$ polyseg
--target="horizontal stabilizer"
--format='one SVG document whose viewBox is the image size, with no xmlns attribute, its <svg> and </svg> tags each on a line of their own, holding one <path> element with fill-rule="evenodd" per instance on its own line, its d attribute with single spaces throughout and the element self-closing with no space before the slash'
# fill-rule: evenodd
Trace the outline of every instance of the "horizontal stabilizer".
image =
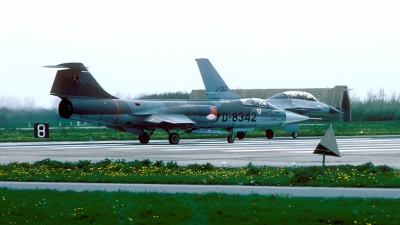
<svg viewBox="0 0 400 225">
<path fill-rule="evenodd" d="M 67 69 L 80 69 L 82 71 L 88 71 L 87 68 L 89 67 L 85 67 L 82 63 L 62 63 L 64 64 L 54 65 L 45 66 L 43 67 L 50 68 Z"/>
<path fill-rule="evenodd" d="M 42 67 L 51 68 L 66 69 L 68 69 L 68 67 L 56 65 L 51 65 L 47 66 L 44 66 Z"/>
</svg>

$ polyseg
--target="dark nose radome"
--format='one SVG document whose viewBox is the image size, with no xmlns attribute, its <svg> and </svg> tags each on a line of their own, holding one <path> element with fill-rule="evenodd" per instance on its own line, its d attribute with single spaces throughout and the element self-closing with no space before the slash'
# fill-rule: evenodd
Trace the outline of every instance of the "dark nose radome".
<svg viewBox="0 0 400 225">
<path fill-rule="evenodd" d="M 338 114 L 340 111 L 335 108 L 331 106 L 329 108 L 329 114 Z"/>
</svg>

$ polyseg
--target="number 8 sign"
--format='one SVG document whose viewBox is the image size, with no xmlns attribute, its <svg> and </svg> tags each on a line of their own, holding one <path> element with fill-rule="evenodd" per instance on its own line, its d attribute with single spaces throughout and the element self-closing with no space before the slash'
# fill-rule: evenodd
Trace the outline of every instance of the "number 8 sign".
<svg viewBox="0 0 400 225">
<path fill-rule="evenodd" d="M 34 126 L 34 137 L 37 138 L 49 138 L 49 124 L 47 123 L 35 123 Z"/>
</svg>

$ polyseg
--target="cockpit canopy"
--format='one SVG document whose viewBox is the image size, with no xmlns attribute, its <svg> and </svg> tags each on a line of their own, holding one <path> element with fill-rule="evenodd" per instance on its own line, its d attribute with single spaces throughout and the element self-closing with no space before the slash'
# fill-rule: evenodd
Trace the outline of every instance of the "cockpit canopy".
<svg viewBox="0 0 400 225">
<path fill-rule="evenodd" d="M 261 107 L 271 109 L 277 109 L 276 107 L 266 101 L 262 99 L 256 98 L 248 98 L 244 99 L 240 99 L 243 105 L 253 106 L 257 107 Z"/>
<path fill-rule="evenodd" d="M 313 95 L 307 92 L 295 91 L 287 91 L 275 95 L 269 98 L 274 99 L 296 99 L 312 101 L 318 101 Z"/>
</svg>

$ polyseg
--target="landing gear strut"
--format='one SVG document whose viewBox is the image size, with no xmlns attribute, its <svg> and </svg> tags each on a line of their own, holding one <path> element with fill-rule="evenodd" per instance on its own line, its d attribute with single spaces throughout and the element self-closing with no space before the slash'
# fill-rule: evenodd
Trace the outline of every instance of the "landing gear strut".
<svg viewBox="0 0 400 225">
<path fill-rule="evenodd" d="M 274 131 L 270 129 L 266 130 L 266 135 L 267 139 L 273 139 L 274 135 Z"/>
<path fill-rule="evenodd" d="M 227 138 L 228 143 L 234 143 L 234 134 L 230 134 Z"/>
</svg>

